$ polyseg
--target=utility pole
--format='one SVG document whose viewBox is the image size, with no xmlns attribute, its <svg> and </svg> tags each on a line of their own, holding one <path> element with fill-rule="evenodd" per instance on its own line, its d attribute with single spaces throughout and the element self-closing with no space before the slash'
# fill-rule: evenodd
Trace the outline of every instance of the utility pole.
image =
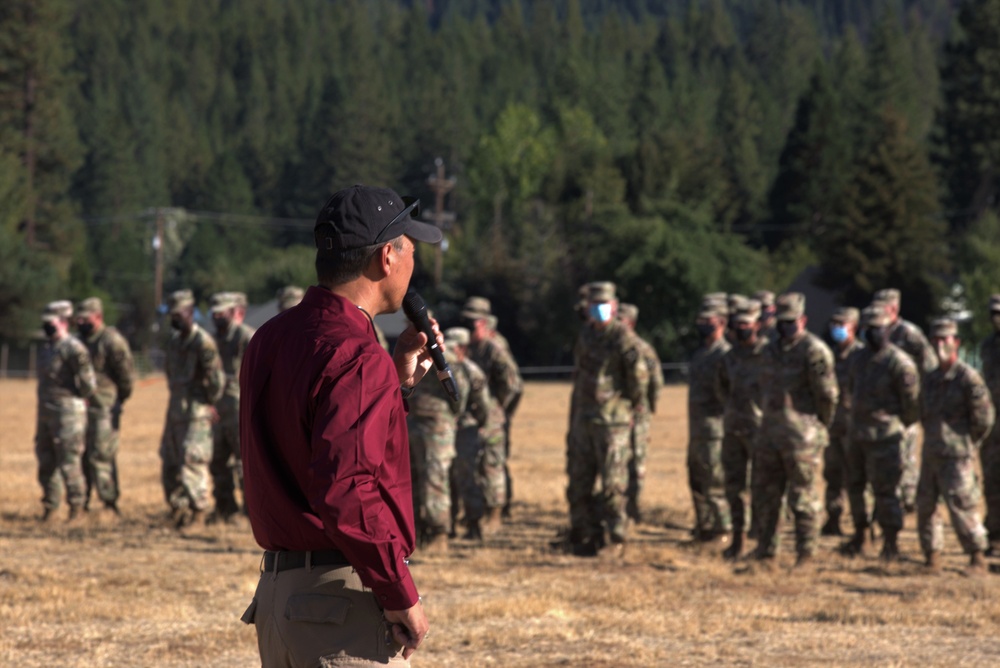
<svg viewBox="0 0 1000 668">
<path fill-rule="evenodd" d="M 435 207 L 433 212 L 425 215 L 425 219 L 431 221 L 443 232 L 449 229 L 455 220 L 455 213 L 443 210 L 445 197 L 455 186 L 458 181 L 453 177 L 447 179 L 444 163 L 441 157 L 435 158 L 436 173 L 427 179 L 428 186 L 435 194 Z M 434 274 L 434 284 L 437 289 L 442 281 L 443 262 L 443 250 L 447 240 L 443 239 L 436 246 Z"/>
</svg>

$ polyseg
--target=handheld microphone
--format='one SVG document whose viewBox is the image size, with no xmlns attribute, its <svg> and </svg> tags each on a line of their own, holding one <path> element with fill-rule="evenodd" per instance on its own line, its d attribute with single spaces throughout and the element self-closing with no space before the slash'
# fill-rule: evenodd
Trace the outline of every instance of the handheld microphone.
<svg viewBox="0 0 1000 668">
<path fill-rule="evenodd" d="M 456 384 L 451 370 L 438 343 L 427 313 L 427 308 L 425 302 L 419 294 L 411 289 L 406 294 L 402 303 L 403 310 L 406 316 L 418 330 L 426 335 L 428 339 L 427 346 L 437 373 L 438 378 L 447 394 L 453 402 L 457 403 L 459 398 Z"/>
</svg>

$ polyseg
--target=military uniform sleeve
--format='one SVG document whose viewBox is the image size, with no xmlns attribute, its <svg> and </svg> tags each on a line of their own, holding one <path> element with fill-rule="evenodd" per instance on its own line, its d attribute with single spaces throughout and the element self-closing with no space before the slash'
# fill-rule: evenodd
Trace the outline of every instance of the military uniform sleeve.
<svg viewBox="0 0 1000 668">
<path fill-rule="evenodd" d="M 939 364 L 937 355 L 927 339 L 919 329 L 914 328 L 913 332 L 914 342 L 914 348 L 920 351 L 918 362 L 923 374 L 936 370 Z"/>
<path fill-rule="evenodd" d="M 91 360 L 90 355 L 86 347 L 81 344 L 77 344 L 71 347 L 71 355 L 70 362 L 72 366 L 76 380 L 77 388 L 81 397 L 85 399 L 89 399 L 94 396 L 97 388 L 97 381 L 95 372 Z"/>
<path fill-rule="evenodd" d="M 634 412 L 641 415 L 645 410 L 644 402 L 647 392 L 649 380 L 649 374 L 647 366 L 641 355 L 637 346 L 628 338 L 623 338 L 622 342 L 623 348 L 621 352 L 624 370 L 625 388 L 625 393 L 632 406 Z"/>
<path fill-rule="evenodd" d="M 494 358 L 492 373 L 495 377 L 492 385 L 495 389 L 495 398 L 505 410 L 514 400 L 521 391 L 522 381 L 518 367 L 512 356 L 498 344 L 492 346 Z"/>
<path fill-rule="evenodd" d="M 918 369 L 912 360 L 905 353 L 898 356 L 898 365 L 895 369 L 894 382 L 896 391 L 901 405 L 900 418 L 904 425 L 909 426 L 915 423 L 920 417 L 920 386 Z"/>
<path fill-rule="evenodd" d="M 202 337 L 202 346 L 199 352 L 199 360 L 203 373 L 203 380 L 207 399 L 214 405 L 222 397 L 226 381 L 226 377 L 222 367 L 221 360 L 215 343 L 207 335 Z"/>
<path fill-rule="evenodd" d="M 648 402 L 651 412 L 655 413 L 658 401 L 659 394 L 664 385 L 664 378 L 661 363 L 652 345 L 648 345 L 648 354 L 645 360 L 649 374 L 649 379 L 647 392 Z"/>
<path fill-rule="evenodd" d="M 809 366 L 808 372 L 811 390 L 813 394 L 818 418 L 828 427 L 831 425 L 835 412 L 839 393 L 832 353 L 826 345 L 817 339 L 810 348 L 807 361 Z"/>
<path fill-rule="evenodd" d="M 108 376 L 116 386 L 118 403 L 124 403 L 131 395 L 133 390 L 134 368 L 134 360 L 128 344 L 125 338 L 119 334 L 112 336 L 107 357 L 106 370 Z"/>
<path fill-rule="evenodd" d="M 988 390 L 981 377 L 970 368 L 966 386 L 966 396 L 969 413 L 970 437 L 977 445 L 988 436 L 994 425 L 995 419 L 995 408 Z"/>
<path fill-rule="evenodd" d="M 728 357 L 733 354 L 733 349 L 724 355 L 717 367 L 717 372 L 714 381 L 715 391 L 721 402 L 725 405 L 731 392 L 732 386 L 729 371 Z"/>
<path fill-rule="evenodd" d="M 493 400 L 489 392 L 488 385 L 484 374 L 477 366 L 473 366 L 468 361 L 463 365 L 467 370 L 470 382 L 470 391 L 468 403 L 468 409 L 480 427 L 484 427 L 488 420 L 490 409 L 492 408 Z"/>
</svg>

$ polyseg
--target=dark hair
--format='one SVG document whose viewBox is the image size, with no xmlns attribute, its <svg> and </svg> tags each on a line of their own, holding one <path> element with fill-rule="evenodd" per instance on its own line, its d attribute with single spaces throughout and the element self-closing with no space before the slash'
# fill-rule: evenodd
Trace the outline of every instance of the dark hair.
<svg viewBox="0 0 1000 668">
<path fill-rule="evenodd" d="M 358 278 L 364 271 L 372 259 L 385 245 L 389 244 L 398 252 L 403 250 L 402 235 L 388 241 L 339 252 L 335 254 L 331 254 L 321 251 L 317 253 L 315 264 L 318 282 L 322 285 L 333 286 L 344 284 Z"/>
</svg>

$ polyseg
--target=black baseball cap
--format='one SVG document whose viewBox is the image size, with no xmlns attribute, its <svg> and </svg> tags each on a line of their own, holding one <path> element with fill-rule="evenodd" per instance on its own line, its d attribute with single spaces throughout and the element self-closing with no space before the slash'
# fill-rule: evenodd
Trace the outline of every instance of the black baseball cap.
<svg viewBox="0 0 1000 668">
<path fill-rule="evenodd" d="M 360 248 L 386 242 L 404 234 L 417 241 L 436 244 L 442 240 L 442 233 L 436 226 L 415 220 L 413 216 L 419 215 L 419 200 L 401 196 L 391 189 L 359 185 L 355 185 L 333 194 L 320 211 L 314 227 L 314 236 L 318 250 L 336 252 Z"/>
</svg>

